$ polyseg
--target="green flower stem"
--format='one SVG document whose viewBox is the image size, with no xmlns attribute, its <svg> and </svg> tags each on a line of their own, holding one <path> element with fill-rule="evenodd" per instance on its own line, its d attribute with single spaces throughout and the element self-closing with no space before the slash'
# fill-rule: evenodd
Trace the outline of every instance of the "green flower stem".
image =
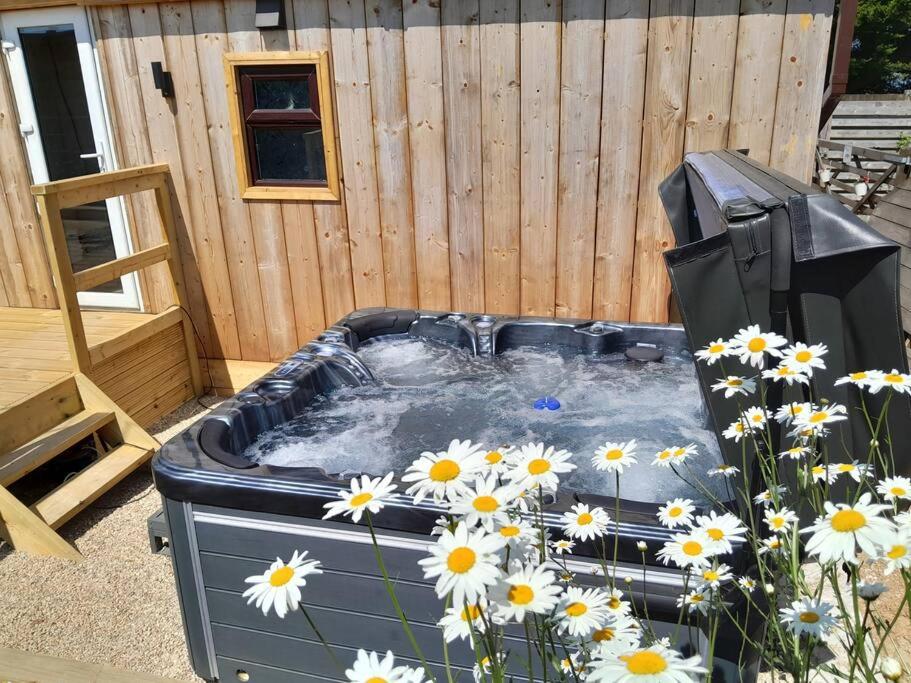
<svg viewBox="0 0 911 683">
<path fill-rule="evenodd" d="M 371 513 L 367 509 L 366 518 L 379 568 L 383 577 L 385 587 L 389 595 L 394 609 L 402 625 L 406 635 L 416 655 L 424 668 L 426 674 L 432 681 L 436 680 L 431 671 L 414 635 L 406 616 L 401 607 L 390 580 L 374 530 Z"/>
<path fill-rule="evenodd" d="M 303 604 L 300 604 L 300 609 L 305 618 L 329 656 L 333 664 L 339 672 L 344 676 L 346 669 L 336 657 L 334 652 L 321 633 Z"/>
</svg>

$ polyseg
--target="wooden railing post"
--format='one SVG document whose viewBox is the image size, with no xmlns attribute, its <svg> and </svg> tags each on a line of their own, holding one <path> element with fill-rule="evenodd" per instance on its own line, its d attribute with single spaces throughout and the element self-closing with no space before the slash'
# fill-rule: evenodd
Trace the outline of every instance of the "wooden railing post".
<svg viewBox="0 0 911 683">
<path fill-rule="evenodd" d="M 89 372 L 91 368 L 91 361 L 80 310 L 74 276 L 66 242 L 65 229 L 63 225 L 58 196 L 50 194 L 36 196 L 41 225 L 50 263 L 56 286 L 70 353 L 76 372 Z"/>
</svg>

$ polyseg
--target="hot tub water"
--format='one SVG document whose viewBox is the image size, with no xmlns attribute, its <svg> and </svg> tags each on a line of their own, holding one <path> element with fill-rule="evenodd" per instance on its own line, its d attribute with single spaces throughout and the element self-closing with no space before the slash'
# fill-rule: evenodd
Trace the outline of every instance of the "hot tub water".
<svg viewBox="0 0 911 683">
<path fill-rule="evenodd" d="M 401 473 L 424 450 L 439 451 L 455 437 L 480 442 L 490 449 L 537 440 L 574 452 L 577 469 L 562 481 L 564 489 L 607 495 L 614 493 L 614 474 L 594 470 L 590 461 L 595 449 L 606 441 L 638 440 L 638 463 L 621 476 L 621 495 L 624 499 L 661 503 L 677 495 L 699 500 L 703 498 L 669 469 L 651 465 L 654 455 L 665 447 L 695 443 L 700 453 L 690 461 L 703 484 L 722 498 L 728 498 L 723 480 L 705 477 L 706 471 L 722 462 L 714 434 L 708 426 L 691 358 L 667 355 L 660 364 L 631 361 L 622 353 L 599 356 L 567 353 L 558 348 L 526 347 L 510 350 L 493 357 L 477 357 L 465 350 L 432 339 L 384 339 L 362 345 L 357 354 L 376 377 L 376 382 L 356 387 L 344 387 L 316 398 L 298 417 L 261 435 L 244 454 L 260 464 L 290 467 L 319 467 L 332 474 L 366 471 L 377 476 L 391 470 Z M 558 410 L 534 410 L 535 400 L 543 396 L 555 397 L 561 406 Z"/>
</svg>

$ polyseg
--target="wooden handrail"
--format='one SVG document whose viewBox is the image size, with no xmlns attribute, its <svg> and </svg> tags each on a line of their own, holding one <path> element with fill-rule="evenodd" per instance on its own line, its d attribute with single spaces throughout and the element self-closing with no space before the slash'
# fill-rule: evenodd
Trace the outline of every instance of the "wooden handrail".
<svg viewBox="0 0 911 683">
<path fill-rule="evenodd" d="M 163 181 L 169 172 L 168 164 L 153 164 L 115 171 L 76 177 L 32 186 L 31 191 L 37 197 L 55 196 L 57 204 L 61 209 L 82 205 L 113 197 L 154 189 Z"/>
<path fill-rule="evenodd" d="M 123 275 L 138 271 L 150 266 L 167 260 L 170 256 L 170 245 L 165 243 L 139 252 L 74 273 L 75 287 L 77 291 L 85 291 L 119 278 Z"/>
</svg>

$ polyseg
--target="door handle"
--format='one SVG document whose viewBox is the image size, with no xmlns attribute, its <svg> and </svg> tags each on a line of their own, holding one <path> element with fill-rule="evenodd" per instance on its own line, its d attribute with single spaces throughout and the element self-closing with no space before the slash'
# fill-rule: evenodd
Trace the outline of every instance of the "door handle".
<svg viewBox="0 0 911 683">
<path fill-rule="evenodd" d="M 90 159 L 95 158 L 99 159 L 103 158 L 103 154 L 98 152 L 93 153 L 80 154 L 79 159 Z"/>
</svg>

